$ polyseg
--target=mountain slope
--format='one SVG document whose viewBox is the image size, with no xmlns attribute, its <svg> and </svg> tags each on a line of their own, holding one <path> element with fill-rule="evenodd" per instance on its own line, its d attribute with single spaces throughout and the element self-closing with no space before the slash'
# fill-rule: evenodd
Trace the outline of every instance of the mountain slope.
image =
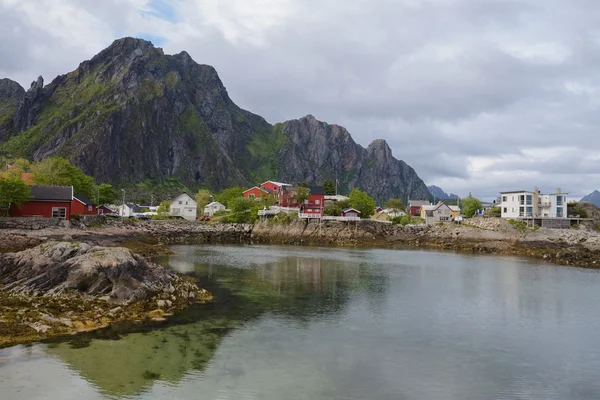
<svg viewBox="0 0 600 400">
<path fill-rule="evenodd" d="M 26 93 L 18 84 L 8 80 L 0 81 L 0 111 L 5 110 L 0 116 L 0 150 L 11 155 L 40 160 L 50 156 L 63 156 L 100 181 L 116 183 L 136 183 L 149 178 L 157 182 L 174 177 L 191 187 L 203 186 L 216 190 L 235 185 L 252 185 L 268 179 L 315 183 L 338 176 L 344 188 L 358 187 L 368 191 L 380 200 L 390 196 L 427 198 L 427 189 L 412 168 L 392 157 L 390 149 L 384 141 L 374 141 L 367 150 L 356 144 L 344 128 L 319 122 L 309 117 L 272 126 L 261 117 L 239 108 L 231 99 L 213 67 L 195 63 L 186 52 L 168 56 L 147 41 L 131 38 L 119 39 L 90 60 L 82 63 L 75 71 L 59 76 L 46 86 L 40 76 Z"/>
<path fill-rule="evenodd" d="M 596 206 L 596 207 L 600 207 L 600 193 L 597 189 L 595 191 L 584 197 L 579 201 L 584 202 L 590 203 Z"/>
<path fill-rule="evenodd" d="M 433 185 L 429 186 L 428 187 L 429 193 L 437 199 L 442 200 L 454 200 L 459 198 L 459 196 L 452 193 L 448 194 L 441 189 L 440 187 Z"/>
<path fill-rule="evenodd" d="M 13 122 L 12 119 L 19 103 L 25 95 L 25 91 L 18 83 L 8 79 L 0 79 L 0 141 L 6 138 Z"/>
<path fill-rule="evenodd" d="M 426 186 L 413 169 L 402 161 L 393 158 L 390 148 L 384 140 L 375 140 L 366 149 L 355 143 L 346 129 L 337 125 L 330 125 L 315 119 L 311 114 L 301 119 L 288 121 L 282 124 L 282 132 L 287 139 L 281 149 L 279 157 L 279 176 L 283 181 L 298 182 L 305 180 L 309 183 L 318 183 L 336 176 L 341 183 L 340 190 L 347 193 L 352 187 L 360 187 L 381 202 L 390 197 L 427 199 L 428 195 Z"/>
</svg>

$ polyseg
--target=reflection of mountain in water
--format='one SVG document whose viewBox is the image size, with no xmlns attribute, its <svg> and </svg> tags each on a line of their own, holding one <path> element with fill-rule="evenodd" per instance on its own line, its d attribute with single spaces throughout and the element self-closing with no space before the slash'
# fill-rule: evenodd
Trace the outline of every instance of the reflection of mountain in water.
<svg viewBox="0 0 600 400">
<path fill-rule="evenodd" d="M 76 337 L 67 342 L 49 344 L 47 352 L 59 357 L 104 393 L 111 396 L 126 396 L 138 394 L 150 388 L 157 379 L 176 384 L 190 371 L 203 370 L 211 359 L 227 332 L 266 313 L 291 317 L 302 324 L 343 310 L 355 296 L 362 294 L 376 299 L 387 286 L 387 274 L 376 267 L 366 265 L 362 257 L 347 257 L 348 251 L 333 255 L 329 252 L 284 251 L 259 247 L 203 247 L 179 246 L 174 249 L 179 253 L 168 260 L 169 265 L 179 272 L 198 276 L 202 286 L 210 290 L 216 297 L 216 302 L 206 305 L 194 305 L 177 316 L 171 325 L 155 329 L 145 327 L 117 328 Z M 236 370 L 230 373 L 240 374 L 244 372 Z"/>
<path fill-rule="evenodd" d="M 83 337 L 83 343 L 78 338 L 66 343 L 49 344 L 47 351 L 53 355 L 59 356 L 71 369 L 76 371 L 107 395 L 116 396 L 135 395 L 152 386 L 153 382 L 158 379 L 171 383 L 175 383 L 182 379 L 187 372 L 193 370 L 202 370 L 210 360 L 224 335 L 235 322 L 223 319 L 210 320 L 193 324 L 172 326 L 147 332 L 126 334 L 116 340 L 112 340 L 98 336 L 91 340 L 89 336 Z"/>
</svg>

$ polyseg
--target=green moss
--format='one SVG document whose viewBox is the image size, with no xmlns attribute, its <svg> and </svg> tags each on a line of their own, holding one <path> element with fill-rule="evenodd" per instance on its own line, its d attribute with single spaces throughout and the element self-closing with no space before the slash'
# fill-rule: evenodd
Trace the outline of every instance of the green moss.
<svg viewBox="0 0 600 400">
<path fill-rule="evenodd" d="M 270 131 L 266 131 L 254 133 L 252 140 L 247 146 L 247 149 L 254 159 L 258 164 L 258 169 L 250 173 L 255 181 L 271 179 L 278 174 L 279 152 L 285 143 L 287 138 L 283 132 L 284 125 L 278 122 Z"/>
<path fill-rule="evenodd" d="M 136 94 L 143 101 L 147 101 L 151 100 L 156 97 L 161 97 L 163 90 L 163 85 L 157 81 L 151 80 L 145 80 L 141 82 Z"/>
<path fill-rule="evenodd" d="M 41 112 L 35 126 L 25 131 L 13 136 L 5 143 L 0 148 L 16 156 L 30 157 L 35 149 L 52 140 L 61 132 L 85 118 L 95 118 L 105 113 L 114 111 L 120 105 L 112 101 L 106 102 L 101 101 L 100 97 L 110 89 L 109 85 L 96 82 L 98 73 L 91 73 L 81 77 L 79 71 L 73 71 L 67 75 L 66 82 L 55 90 L 51 97 L 42 104 Z"/>
</svg>

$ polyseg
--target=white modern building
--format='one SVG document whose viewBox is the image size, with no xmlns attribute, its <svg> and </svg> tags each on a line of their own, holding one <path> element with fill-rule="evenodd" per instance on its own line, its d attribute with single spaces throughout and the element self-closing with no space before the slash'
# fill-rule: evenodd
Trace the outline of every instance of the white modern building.
<svg viewBox="0 0 600 400">
<path fill-rule="evenodd" d="M 501 192 L 501 217 L 509 219 L 530 218 L 567 218 L 567 193 L 562 193 L 559 188 L 554 194 L 542 194 L 537 188 L 533 191 L 513 191 Z"/>
<path fill-rule="evenodd" d="M 225 211 L 226 209 L 225 205 L 215 201 L 205 206 L 204 211 L 204 216 L 206 217 L 210 217 L 214 216 L 215 213 L 221 211 Z"/>
<path fill-rule="evenodd" d="M 183 193 L 177 197 L 171 202 L 170 211 L 170 216 L 180 216 L 187 220 L 191 221 L 195 221 L 197 218 L 197 204 L 195 200 L 189 195 L 187 193 Z"/>
</svg>

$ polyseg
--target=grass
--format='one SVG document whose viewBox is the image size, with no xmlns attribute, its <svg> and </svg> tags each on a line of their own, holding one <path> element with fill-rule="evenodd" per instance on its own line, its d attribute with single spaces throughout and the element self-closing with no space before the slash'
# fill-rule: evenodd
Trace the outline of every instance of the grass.
<svg viewBox="0 0 600 400">
<path fill-rule="evenodd" d="M 527 230 L 528 226 L 527 222 L 523 221 L 516 220 L 512 219 L 509 219 L 507 222 L 520 232 L 524 232 Z"/>
</svg>

